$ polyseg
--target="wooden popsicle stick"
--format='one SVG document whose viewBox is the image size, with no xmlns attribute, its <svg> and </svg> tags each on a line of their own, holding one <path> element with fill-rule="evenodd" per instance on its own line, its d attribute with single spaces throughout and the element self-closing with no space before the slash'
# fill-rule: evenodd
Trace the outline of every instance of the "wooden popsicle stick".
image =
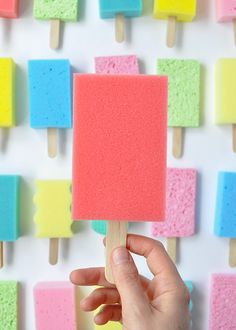
<svg viewBox="0 0 236 330">
<path fill-rule="evenodd" d="M 236 19 L 234 19 L 233 22 L 233 26 L 234 38 L 234 42 L 236 46 Z"/>
<path fill-rule="evenodd" d="M 56 19 L 52 20 L 51 19 L 50 26 L 50 48 L 53 49 L 57 49 L 59 48 L 60 36 L 60 20 Z"/>
<path fill-rule="evenodd" d="M 175 43 L 176 35 L 176 17 L 174 16 L 170 16 L 169 18 L 168 16 L 167 29 L 167 46 L 170 48 L 174 47 Z"/>
<path fill-rule="evenodd" d="M 233 146 L 233 150 L 236 154 L 236 124 L 233 124 L 232 127 L 232 132 Z"/>
<path fill-rule="evenodd" d="M 173 127 L 173 136 L 172 149 L 172 153 L 175 158 L 181 158 L 182 156 L 183 137 L 183 128 L 181 127 Z"/>
<path fill-rule="evenodd" d="M 127 222 L 121 221 L 107 221 L 107 226 L 106 247 L 106 267 L 105 272 L 106 278 L 110 283 L 114 284 L 114 280 L 110 263 L 111 254 L 114 249 L 121 246 L 126 246 L 127 232 Z"/>
<path fill-rule="evenodd" d="M 236 267 L 236 239 L 230 239 L 229 254 L 229 263 L 230 267 Z"/>
<path fill-rule="evenodd" d="M 0 269 L 3 268 L 4 264 L 4 260 L 3 256 L 4 246 L 2 240 L 0 243 Z"/>
<path fill-rule="evenodd" d="M 55 158 L 57 155 L 57 129 L 53 128 L 49 128 L 47 129 L 48 135 L 48 156 L 51 158 Z"/>
<path fill-rule="evenodd" d="M 124 15 L 122 14 L 117 14 L 115 17 L 115 37 L 116 41 L 120 43 L 124 41 Z"/>
<path fill-rule="evenodd" d="M 177 257 L 176 258 L 177 254 L 177 238 L 173 237 L 169 238 L 167 238 L 167 251 L 170 257 L 174 263 L 176 263 Z"/>
<path fill-rule="evenodd" d="M 52 265 L 56 265 L 58 261 L 58 257 L 59 243 L 59 239 L 57 238 L 50 238 L 49 247 L 49 263 Z"/>
</svg>

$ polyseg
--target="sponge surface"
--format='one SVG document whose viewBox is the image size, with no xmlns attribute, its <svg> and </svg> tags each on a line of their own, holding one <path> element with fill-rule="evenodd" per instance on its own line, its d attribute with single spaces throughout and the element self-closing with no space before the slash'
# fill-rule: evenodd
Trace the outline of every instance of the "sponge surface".
<svg viewBox="0 0 236 330">
<path fill-rule="evenodd" d="M 217 20 L 220 22 L 225 22 L 234 20 L 236 17 L 236 11 L 235 0 L 226 0 L 228 1 L 222 0 L 216 0 L 217 16 Z"/>
<path fill-rule="evenodd" d="M 158 74 L 168 76 L 169 89 L 168 100 L 168 127 L 198 127 L 200 123 L 200 62 L 193 60 L 182 60 L 162 59 L 158 60 L 157 69 Z"/>
<path fill-rule="evenodd" d="M 236 238 L 236 172 L 219 172 L 218 177 L 218 182 L 216 203 L 215 220 L 215 225 L 214 230 L 216 235 L 223 237 Z"/>
<path fill-rule="evenodd" d="M 133 55 L 128 55 L 130 56 L 116 56 L 100 57 L 96 57 L 95 60 L 95 65 L 96 73 L 103 74 L 139 74 L 139 70 L 138 61 L 137 57 Z"/>
<path fill-rule="evenodd" d="M 0 176 L 0 241 L 14 241 L 18 238 L 19 234 L 19 176 Z"/>
<path fill-rule="evenodd" d="M 34 0 L 34 17 L 38 19 L 48 20 L 53 19 L 59 19 L 65 21 L 75 21 L 77 20 L 78 12 L 78 0 Z"/>
<path fill-rule="evenodd" d="M 72 223 L 70 208 L 71 206 L 71 182 L 66 180 L 50 181 L 40 181 L 36 181 L 36 193 L 34 198 L 34 202 L 37 208 L 34 220 L 37 226 L 36 236 L 42 238 L 62 238 L 71 237 L 72 235 L 71 227 Z"/>
<path fill-rule="evenodd" d="M 15 125 L 15 65 L 12 59 L 8 58 L 1 58 L 0 61 L 0 127 L 11 127 Z"/>
<path fill-rule="evenodd" d="M 17 303 L 18 305 L 17 298 L 17 282 L 11 281 L 0 281 L 0 330 L 17 330 L 18 328 L 17 323 Z"/>
<path fill-rule="evenodd" d="M 192 169 L 182 169 L 170 168 L 167 172 L 167 179 L 166 212 L 166 221 L 159 223 L 152 223 L 152 233 L 154 236 L 167 237 L 184 237 L 193 235 L 195 230 L 195 215 L 196 193 L 196 188 L 197 174 L 196 170 Z"/>
<path fill-rule="evenodd" d="M 28 65 L 29 75 L 29 95 L 30 117 L 30 123 L 32 128 L 71 128 L 72 124 L 71 88 L 71 75 L 70 64 L 68 60 L 31 60 Z"/>
<path fill-rule="evenodd" d="M 17 0 L 1 0 L 0 3 L 0 17 L 9 18 L 14 18 L 18 17 L 18 11 L 19 1 Z"/>
<path fill-rule="evenodd" d="M 100 17 L 104 19 L 110 18 L 114 18 L 116 14 L 122 14 L 127 17 L 132 17 L 141 16 L 142 12 L 142 0 L 99 0 Z"/>
<path fill-rule="evenodd" d="M 174 16 L 180 21 L 192 21 L 196 14 L 196 0 L 177 0 L 179 1 L 173 0 L 154 0 L 154 9 L 153 14 L 155 18 L 160 19 L 168 19 L 169 16 Z"/>
<path fill-rule="evenodd" d="M 236 124 L 236 110 L 235 112 L 236 104 L 235 90 L 236 78 L 236 59 L 221 59 L 217 61 L 215 69 L 215 95 L 216 117 L 216 124 Z"/>
<path fill-rule="evenodd" d="M 73 193 L 72 212 L 73 219 L 84 220 L 153 221 L 163 220 L 165 211 L 166 143 L 167 81 L 166 77 L 132 75 L 74 75 L 74 119 L 73 142 L 73 180 L 72 189 Z"/>
<path fill-rule="evenodd" d="M 37 284 L 34 289 L 35 315 L 36 321 L 36 330 L 77 330 L 76 321 L 76 310 L 75 293 L 74 286 L 68 282 L 43 282 Z"/>
<path fill-rule="evenodd" d="M 225 330 L 236 329 L 236 317 L 235 319 L 236 311 L 236 276 L 227 274 L 213 274 L 211 282 L 211 302 L 210 319 L 210 323 L 209 330 Z"/>
</svg>

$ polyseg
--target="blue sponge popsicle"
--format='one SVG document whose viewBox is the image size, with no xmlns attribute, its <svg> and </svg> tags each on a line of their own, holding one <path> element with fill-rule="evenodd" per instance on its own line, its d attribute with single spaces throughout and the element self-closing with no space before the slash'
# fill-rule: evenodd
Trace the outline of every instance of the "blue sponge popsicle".
<svg viewBox="0 0 236 330">
<path fill-rule="evenodd" d="M 30 116 L 30 124 L 32 128 L 40 129 L 41 128 L 72 128 L 72 112 L 71 89 L 71 72 L 69 60 L 30 60 L 28 64 L 29 76 L 29 94 Z"/>
<path fill-rule="evenodd" d="M 215 220 L 215 224 L 214 231 L 217 236 L 223 237 L 236 238 L 236 172 L 219 172 L 218 177 L 217 197 L 216 202 Z"/>
<path fill-rule="evenodd" d="M 0 241 L 14 241 L 18 238 L 19 234 L 19 216 L 18 212 L 19 198 L 19 176 L 2 176 L 1 174 L 0 179 Z"/>
<path fill-rule="evenodd" d="M 122 14 L 126 17 L 134 17 L 141 16 L 142 12 L 142 0 L 99 0 L 100 17 L 103 19 L 113 18 L 118 14 Z"/>
</svg>

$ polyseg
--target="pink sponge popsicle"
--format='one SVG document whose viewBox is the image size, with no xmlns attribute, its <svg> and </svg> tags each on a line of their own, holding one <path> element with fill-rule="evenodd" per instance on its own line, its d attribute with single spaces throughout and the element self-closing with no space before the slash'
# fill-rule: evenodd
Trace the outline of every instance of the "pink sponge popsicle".
<svg viewBox="0 0 236 330">
<path fill-rule="evenodd" d="M 235 0 L 216 0 L 216 11 L 217 21 L 221 23 L 226 22 L 233 22 L 234 35 L 235 41 L 235 45 L 236 43 L 236 4 Z"/>
<path fill-rule="evenodd" d="M 34 289 L 35 312 L 36 324 L 36 330 L 77 330 L 76 311 L 76 306 L 75 291 L 74 287 L 71 283 L 67 282 L 42 282 L 37 284 Z"/>
<path fill-rule="evenodd" d="M 18 16 L 19 0 L 0 0 L 0 17 L 7 18 L 17 18 Z"/>
<path fill-rule="evenodd" d="M 136 56 L 134 55 L 126 55 L 122 56 L 118 56 L 96 57 L 95 60 L 95 67 L 96 73 L 101 74 L 139 74 L 139 69 L 138 60 Z"/>
<path fill-rule="evenodd" d="M 122 221 L 156 221 L 163 220 L 165 215 L 166 140 L 167 94 L 167 77 L 136 75 L 74 75 L 74 119 L 73 142 L 73 173 L 72 196 L 72 218 L 79 220 L 108 220 L 108 238 L 112 236 L 109 230 L 109 226 L 117 230 L 113 239 L 112 247 L 114 248 L 114 241 L 118 240 L 117 246 L 126 244 L 126 235 L 119 235 L 122 231 Z M 108 251 L 110 246 L 106 246 Z"/>
<path fill-rule="evenodd" d="M 236 316 L 235 318 L 236 312 L 236 275 L 224 274 L 213 274 L 211 282 L 211 291 L 210 314 L 210 321 L 209 330 L 225 330 L 236 329 Z"/>
<path fill-rule="evenodd" d="M 152 223 L 152 232 L 153 236 L 166 237 L 168 238 L 168 251 L 174 261 L 176 261 L 176 238 L 181 237 L 193 236 L 195 229 L 195 214 L 196 192 L 197 173 L 195 169 L 185 169 L 169 168 L 167 171 L 166 215 L 166 221 L 161 223 Z"/>
</svg>

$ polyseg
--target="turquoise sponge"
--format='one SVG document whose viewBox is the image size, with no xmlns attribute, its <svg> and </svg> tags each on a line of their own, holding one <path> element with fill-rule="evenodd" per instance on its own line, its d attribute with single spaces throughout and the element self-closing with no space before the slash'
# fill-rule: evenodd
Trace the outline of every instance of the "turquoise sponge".
<svg viewBox="0 0 236 330">
<path fill-rule="evenodd" d="M 78 0 L 34 0 L 34 17 L 38 19 L 46 20 L 55 19 L 59 19 L 63 21 L 75 21 L 77 20 L 78 12 Z"/>
<path fill-rule="evenodd" d="M 18 328 L 17 323 L 17 282 L 11 281 L 4 281 L 0 282 L 0 330 L 15 330 Z"/>
<path fill-rule="evenodd" d="M 157 73 L 160 75 L 167 75 L 169 83 L 168 117 L 168 127 L 198 127 L 200 124 L 200 63 L 195 60 L 185 60 L 163 59 L 159 59 L 157 65 Z"/>
</svg>

